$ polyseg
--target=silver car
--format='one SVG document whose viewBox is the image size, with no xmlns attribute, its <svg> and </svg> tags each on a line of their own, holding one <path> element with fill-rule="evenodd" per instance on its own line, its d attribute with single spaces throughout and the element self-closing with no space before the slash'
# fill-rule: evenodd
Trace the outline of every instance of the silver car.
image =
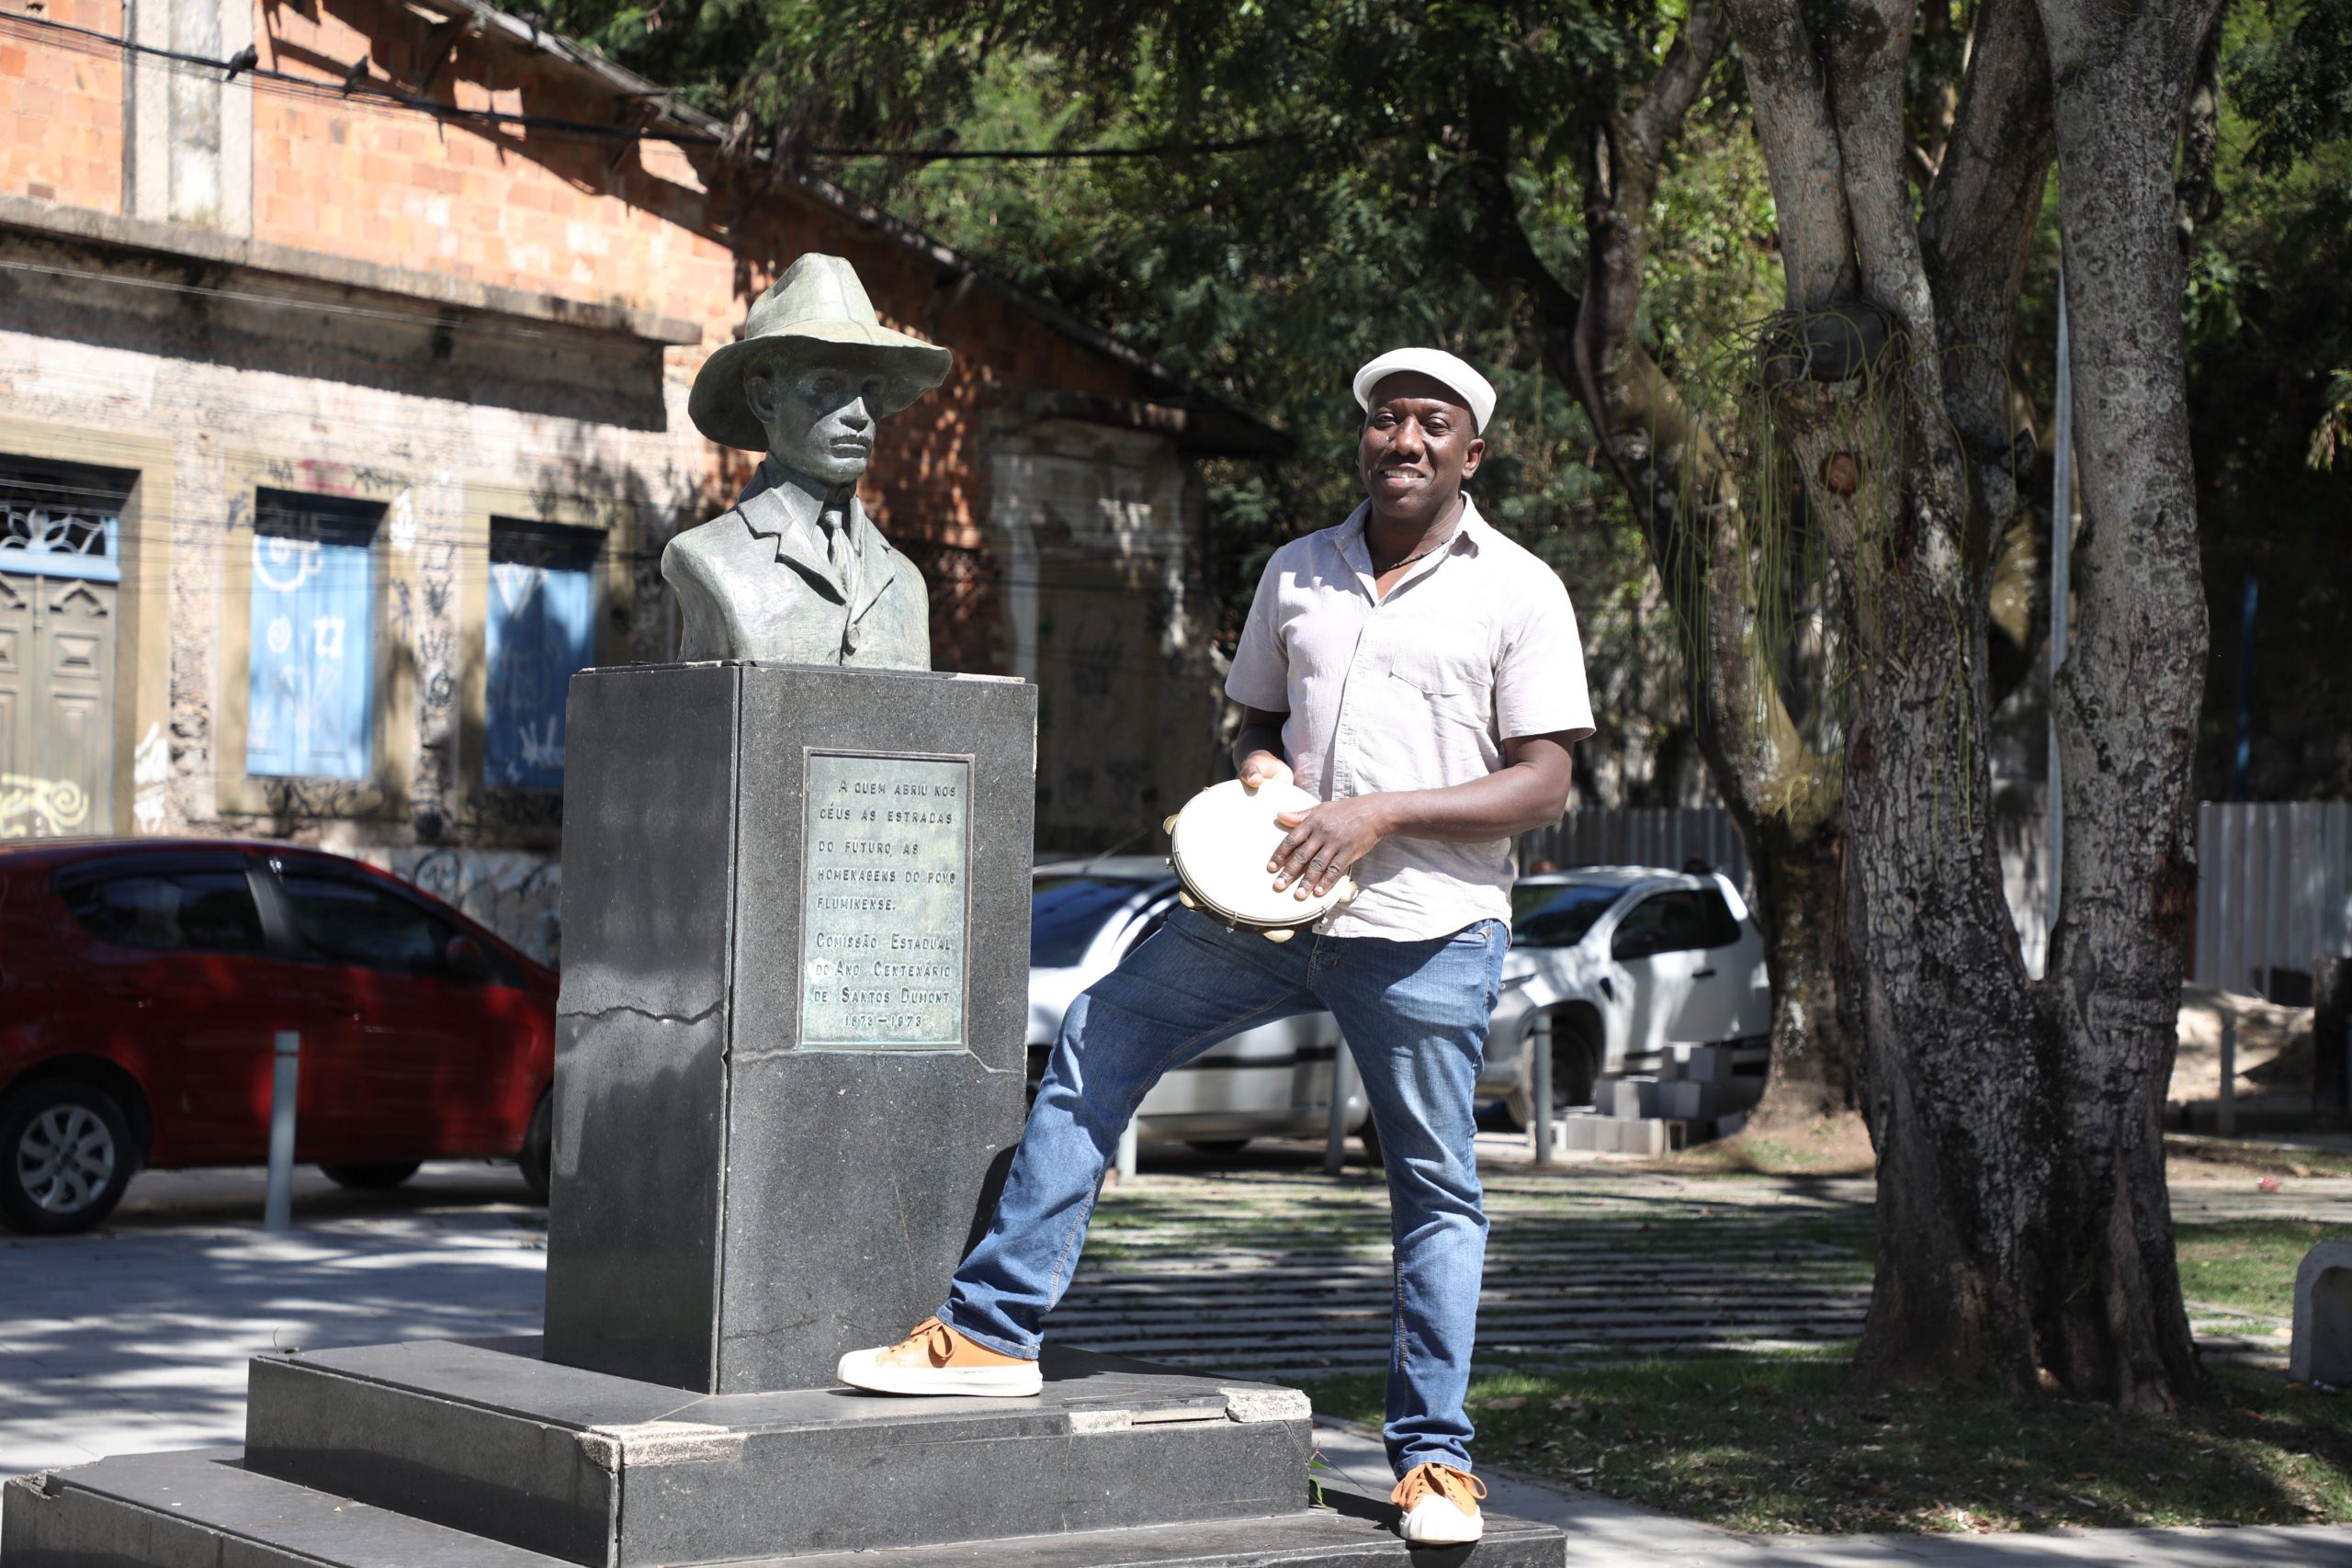
<svg viewBox="0 0 2352 1568">
<path fill-rule="evenodd" d="M 1145 1098 L 1136 1119 L 1138 1142 L 1181 1142 L 1212 1153 L 1237 1150 L 1255 1136 L 1326 1136 L 1340 1032 L 1330 1013 L 1317 1011 L 1249 1030 L 1168 1074 Z M 1037 866 L 1034 881 L 1028 1045 L 1033 1093 L 1070 1002 L 1160 928 L 1177 903 L 1178 883 L 1162 859 L 1122 855 Z M 1376 1143 L 1361 1089 L 1351 1089 L 1346 1122 L 1376 1158 Z"/>
<path fill-rule="evenodd" d="M 1510 1120 L 1523 1127 L 1532 1117 L 1532 1057 L 1527 1048 L 1539 1018 L 1551 1021 L 1555 1109 L 1591 1103 L 1599 1076 L 1657 1072 L 1675 1044 L 1733 1044 L 1735 1071 L 1760 1076 L 1769 1056 L 1771 1000 L 1761 937 L 1738 889 L 1719 873 L 1641 867 L 1595 867 L 1523 876 L 1514 887 L 1513 946 L 1507 956 L 1480 1080 L 1482 1092 L 1500 1098 Z"/>
</svg>

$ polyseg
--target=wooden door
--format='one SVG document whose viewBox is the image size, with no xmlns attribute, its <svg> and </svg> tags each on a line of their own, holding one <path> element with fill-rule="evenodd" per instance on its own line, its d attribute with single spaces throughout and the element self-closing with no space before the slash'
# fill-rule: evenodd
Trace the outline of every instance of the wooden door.
<svg viewBox="0 0 2352 1568">
<path fill-rule="evenodd" d="M 113 582 L 0 570 L 0 839 L 96 834 L 111 832 L 112 724 L 117 585 Z"/>
</svg>

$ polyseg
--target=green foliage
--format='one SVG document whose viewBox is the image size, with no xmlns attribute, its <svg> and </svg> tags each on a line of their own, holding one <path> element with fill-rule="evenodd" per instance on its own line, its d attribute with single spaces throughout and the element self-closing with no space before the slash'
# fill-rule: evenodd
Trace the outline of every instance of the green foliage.
<svg viewBox="0 0 2352 1568">
<path fill-rule="evenodd" d="M 2310 445 L 2307 464 L 2312 469 L 2333 469 L 2339 446 L 2352 445 L 2352 369 L 2338 369 L 2330 377 L 2326 396 L 2327 401 Z"/>
<path fill-rule="evenodd" d="M 2352 791 L 2352 688 L 2305 674 L 2339 666 L 2352 634 L 2352 595 L 2341 569 L 2352 504 L 2352 470 L 2324 463 L 2331 437 L 2351 418 L 2340 369 L 2352 364 L 2352 300 L 2342 283 L 2352 272 L 2352 139 L 2286 137 L 2282 129 L 2312 121 L 2279 118 L 2281 102 L 2247 62 L 2315 81 L 2352 66 L 2352 53 L 2319 32 L 2327 17 L 2352 20 L 2348 0 L 2312 0 L 2299 9 L 2241 6 L 2230 14 L 2222 53 L 2239 95 L 2223 94 L 2218 176 L 2222 213 L 2196 231 L 2186 313 L 2193 455 L 2200 490 L 2200 525 L 2212 649 L 2195 783 L 2204 799 L 2232 792 L 2243 592 L 2249 576 L 2260 583 L 2252 675 L 2253 721 L 2249 794 L 2255 798 L 2327 798 Z"/>
<path fill-rule="evenodd" d="M 2233 51 L 2229 63 L 2230 86 L 2255 134 L 2246 163 L 2263 173 L 2279 174 L 2327 145 L 2352 137 L 2352 0 L 2302 0 L 2277 6 L 2274 15 L 2293 18 L 2281 27 L 2263 26 Z"/>
</svg>

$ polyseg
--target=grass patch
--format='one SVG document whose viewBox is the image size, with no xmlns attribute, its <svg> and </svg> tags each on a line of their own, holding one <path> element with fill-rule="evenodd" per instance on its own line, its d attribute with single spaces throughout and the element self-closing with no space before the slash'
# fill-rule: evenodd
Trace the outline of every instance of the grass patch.
<svg viewBox="0 0 2352 1568">
<path fill-rule="evenodd" d="M 1872 1397 L 1852 1387 L 1843 1360 L 1785 1357 L 1653 1361 L 1544 1373 L 1504 1373 L 1474 1380 L 1469 1402 L 1482 1460 L 1724 1528 L 1754 1532 L 1962 1531 L 2213 1524 L 2296 1524 L 2352 1521 L 2352 1403 L 2227 1367 L 2217 1371 L 2217 1402 L 2155 1421 L 2073 1401 L 1928 1393 Z M 1306 1384 L 1318 1408 L 1375 1424 L 1381 1418 L 1381 1379 L 1349 1375 Z"/>
<path fill-rule="evenodd" d="M 2184 1295 L 2191 1300 L 2284 1318 L 2291 1316 L 2294 1276 L 2304 1256 L 2320 1241 L 2352 1239 L 2352 1226 L 2332 1225 L 2306 1220 L 2279 1219 L 2179 1224 L 2176 1227 L 2176 1248 Z"/>
</svg>

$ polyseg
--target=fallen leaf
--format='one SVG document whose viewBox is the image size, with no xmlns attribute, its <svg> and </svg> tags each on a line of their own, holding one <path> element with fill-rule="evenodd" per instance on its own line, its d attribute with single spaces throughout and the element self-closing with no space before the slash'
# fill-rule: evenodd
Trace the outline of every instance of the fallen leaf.
<svg viewBox="0 0 2352 1568">
<path fill-rule="evenodd" d="M 1485 1408 L 1500 1411 L 1519 1410 L 1524 1408 L 1528 1402 L 1526 1395 L 1512 1395 L 1490 1398 L 1485 1402 Z"/>
</svg>

